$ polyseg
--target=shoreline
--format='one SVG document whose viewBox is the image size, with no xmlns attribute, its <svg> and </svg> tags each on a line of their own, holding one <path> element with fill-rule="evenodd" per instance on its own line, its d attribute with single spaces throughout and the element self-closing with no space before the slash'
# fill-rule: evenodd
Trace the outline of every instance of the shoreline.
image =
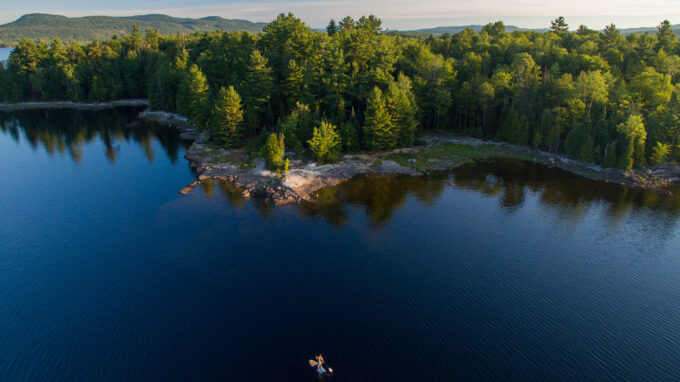
<svg viewBox="0 0 680 382">
<path fill-rule="evenodd" d="M 14 111 L 40 109 L 74 109 L 91 110 L 106 109 L 118 107 L 133 106 L 149 106 L 149 101 L 146 99 L 127 99 L 125 100 L 118 100 L 106 102 L 90 103 L 84 103 L 68 101 L 44 101 L 30 102 L 8 103 L 0 103 L 0 111 Z"/>
<path fill-rule="evenodd" d="M 266 170 L 263 159 L 257 158 L 249 163 L 245 150 L 240 149 L 228 150 L 209 143 L 207 133 L 199 131 L 184 116 L 160 111 L 151 111 L 147 109 L 138 115 L 142 119 L 176 127 L 182 138 L 193 141 L 185 156 L 191 166 L 198 174 L 198 182 L 194 182 L 180 191 L 185 194 L 202 181 L 213 179 L 228 182 L 242 190 L 241 195 L 246 198 L 257 195 L 277 205 L 315 200 L 315 192 L 323 188 L 337 185 L 358 175 L 396 175 L 421 176 L 430 172 L 451 170 L 463 165 L 494 159 L 516 159 L 539 163 L 596 181 L 618 184 L 623 186 L 654 191 L 667 195 L 672 195 L 669 187 L 680 183 L 680 166 L 669 164 L 650 169 L 637 169 L 628 171 L 605 168 L 592 164 L 582 163 L 558 154 L 549 153 L 523 146 L 517 146 L 502 142 L 485 141 L 478 138 L 429 135 L 421 138 L 426 142 L 425 146 L 402 148 L 390 151 L 368 152 L 344 155 L 338 163 L 319 165 L 313 162 L 296 159 L 294 153 L 285 153 L 292 160 L 288 174 L 280 174 Z"/>
<path fill-rule="evenodd" d="M 669 187 L 680 184 L 680 164 L 666 164 L 653 168 L 624 171 L 576 161 L 559 154 L 545 152 L 528 147 L 467 137 L 440 135 L 428 135 L 421 138 L 426 145 L 378 152 L 366 152 L 343 155 L 338 163 L 322 165 L 295 157 L 294 153 L 285 153 L 292 160 L 288 174 L 280 174 L 267 170 L 263 160 L 259 158 L 249 161 L 244 149 L 227 150 L 209 142 L 209 135 L 199 130 L 184 116 L 162 111 L 150 111 L 147 99 L 130 99 L 97 103 L 79 103 L 67 101 L 0 103 L 0 111 L 9 111 L 43 109 L 67 109 L 96 110 L 130 106 L 147 106 L 146 110 L 141 111 L 138 118 L 148 121 L 153 121 L 176 128 L 181 138 L 192 142 L 185 155 L 190 165 L 198 173 L 198 180 L 183 188 L 180 193 L 186 194 L 202 181 L 212 179 L 231 183 L 241 191 L 241 195 L 246 198 L 257 195 L 277 205 L 315 200 L 315 193 L 322 188 L 335 186 L 358 175 L 396 175 L 419 176 L 432 172 L 451 170 L 466 164 L 471 164 L 486 160 L 515 159 L 539 163 L 599 182 L 618 184 L 626 187 L 650 190 L 666 195 L 672 195 Z"/>
</svg>

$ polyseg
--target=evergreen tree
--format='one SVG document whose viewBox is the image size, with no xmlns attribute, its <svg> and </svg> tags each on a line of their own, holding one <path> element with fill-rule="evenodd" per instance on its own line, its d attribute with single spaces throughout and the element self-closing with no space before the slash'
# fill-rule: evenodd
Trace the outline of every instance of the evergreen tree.
<svg viewBox="0 0 680 382">
<path fill-rule="evenodd" d="M 272 71 L 267 65 L 267 61 L 258 50 L 254 50 L 250 55 L 248 68 L 247 68 L 244 80 L 241 86 L 245 111 L 245 121 L 252 130 L 262 123 L 264 118 L 267 113 L 267 108 L 273 86 Z"/>
<path fill-rule="evenodd" d="M 397 144 L 396 136 L 393 132 L 392 119 L 386 104 L 382 91 L 376 86 L 368 98 L 368 103 L 366 109 L 363 140 L 364 140 L 364 147 L 374 150 L 393 148 Z"/>
<path fill-rule="evenodd" d="M 617 168 L 624 170 L 628 170 L 632 169 L 634 161 L 633 156 L 634 148 L 632 140 L 625 140 L 624 143 L 623 149 L 619 157 L 617 164 Z"/>
<path fill-rule="evenodd" d="M 291 148 L 294 152 L 299 152 L 302 150 L 302 146 L 301 142 L 297 136 L 299 128 L 299 113 L 294 110 L 291 114 L 281 119 L 280 123 L 279 121 L 278 131 L 285 136 L 285 143 L 287 147 Z"/>
<path fill-rule="evenodd" d="M 568 25 L 565 20 L 563 16 L 559 16 L 558 18 L 552 21 L 551 20 L 551 24 L 550 29 L 554 32 L 563 32 L 568 31 Z"/>
<path fill-rule="evenodd" d="M 641 116 L 637 114 L 631 114 L 625 121 L 617 126 L 617 131 L 624 139 L 624 149 L 619 160 L 619 168 L 625 169 L 629 169 L 633 167 L 633 165 L 637 167 L 644 167 L 645 163 L 645 150 L 646 130 L 645 132 L 643 121 Z"/>
<path fill-rule="evenodd" d="M 194 64 L 189 69 L 183 76 L 182 83 L 178 90 L 178 108 L 183 114 L 187 115 L 192 122 L 199 128 L 204 128 L 208 119 L 210 114 L 209 93 L 209 87 L 207 79 L 198 66 Z"/>
<path fill-rule="evenodd" d="M 239 145 L 242 132 L 243 112 L 241 106 L 241 98 L 232 85 L 227 89 L 221 87 L 216 96 L 211 116 L 211 128 L 212 132 L 219 144 L 233 146 Z"/>
<path fill-rule="evenodd" d="M 652 156 L 651 156 L 650 160 L 653 165 L 657 165 L 663 163 L 667 158 L 671 152 L 669 144 L 665 144 L 658 141 L 655 147 L 654 147 Z"/>
<path fill-rule="evenodd" d="M 617 143 L 613 142 L 607 146 L 604 160 L 602 164 L 602 167 L 607 168 L 613 168 L 617 166 L 617 159 L 616 144 Z"/>
<path fill-rule="evenodd" d="M 591 163 L 595 161 L 595 154 L 594 141 L 591 135 L 588 134 L 579 154 L 578 160 L 585 163 Z"/>
<path fill-rule="evenodd" d="M 524 145 L 528 144 L 529 140 L 529 129 L 527 124 L 523 121 L 521 119 L 517 110 L 513 104 L 509 109 L 506 115 L 505 120 L 501 129 L 501 135 L 503 139 L 513 144 Z"/>
<path fill-rule="evenodd" d="M 331 36 L 335 35 L 339 30 L 339 28 L 336 23 L 334 19 L 331 19 L 326 29 L 328 35 Z"/>
<path fill-rule="evenodd" d="M 339 154 L 341 146 L 341 140 L 340 136 L 337 132 L 335 126 L 325 121 L 322 121 L 319 127 L 314 128 L 312 139 L 308 141 L 309 146 L 318 162 L 326 163 L 331 162 L 336 160 Z"/>
<path fill-rule="evenodd" d="M 388 110 L 391 116 L 391 124 L 393 128 L 392 132 L 395 136 L 397 145 L 402 146 L 408 146 L 413 144 L 415 134 L 418 124 L 416 117 L 418 110 L 415 104 L 415 98 L 411 91 L 411 81 L 401 72 L 396 83 L 391 83 L 386 94 L 386 99 Z"/>
<path fill-rule="evenodd" d="M 658 48 L 670 51 L 676 45 L 677 37 L 673 31 L 670 23 L 668 20 L 664 20 L 657 28 L 657 32 Z"/>
<path fill-rule="evenodd" d="M 268 168 L 272 171 L 281 172 L 279 171 L 287 172 L 288 168 L 288 160 L 284 161 L 285 147 L 284 138 L 283 134 L 271 133 L 268 137 L 262 151 L 262 153 Z"/>
<path fill-rule="evenodd" d="M 594 159 L 594 142 L 591 133 L 591 127 L 590 120 L 587 119 L 582 121 L 570 130 L 565 140 L 565 148 L 569 156 L 574 159 L 579 160 L 583 157 L 590 160 L 585 161 L 591 163 Z"/>
<path fill-rule="evenodd" d="M 341 138 L 343 150 L 348 152 L 355 151 L 359 149 L 359 124 L 357 120 L 356 114 L 352 111 L 351 115 L 345 122 L 341 123 L 339 127 L 339 131 Z"/>
<path fill-rule="evenodd" d="M 352 31 L 355 27 L 356 24 L 353 18 L 349 16 L 346 16 L 339 22 L 339 26 L 341 30 L 346 31 Z"/>
</svg>

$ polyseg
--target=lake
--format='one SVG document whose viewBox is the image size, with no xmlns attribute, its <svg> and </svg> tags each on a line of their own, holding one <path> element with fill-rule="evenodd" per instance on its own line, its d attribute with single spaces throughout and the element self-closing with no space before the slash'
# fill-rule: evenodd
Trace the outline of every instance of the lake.
<svg viewBox="0 0 680 382">
<path fill-rule="evenodd" d="M 0 48 L 0 62 L 6 61 L 9 57 L 13 48 Z"/>
<path fill-rule="evenodd" d="M 185 197 L 177 192 L 196 178 L 183 156 L 188 145 L 171 128 L 135 121 L 139 108 L 110 111 L 31 111 L 0 114 L 0 342 L 0 380 L 159 380 L 316 381 L 306 361 L 321 352 L 336 372 L 331 381 L 559 380 L 564 381 L 680 381 L 680 198 L 589 181 L 555 169 L 514 161 L 491 162 L 426 177 L 358 177 L 335 188 L 322 190 L 316 203 L 281 207 L 241 198 L 229 185 L 206 182 Z"/>
</svg>

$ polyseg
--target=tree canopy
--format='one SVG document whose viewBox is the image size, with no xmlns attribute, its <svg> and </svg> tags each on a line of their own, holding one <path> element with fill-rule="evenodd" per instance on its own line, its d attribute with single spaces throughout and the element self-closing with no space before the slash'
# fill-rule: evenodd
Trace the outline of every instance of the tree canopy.
<svg viewBox="0 0 680 382">
<path fill-rule="evenodd" d="M 6 102 L 28 100 L 103 101 L 124 98 L 150 98 L 152 108 L 185 114 L 200 128 L 208 129 L 219 144 L 232 147 L 250 139 L 265 142 L 275 132 L 276 143 L 291 150 L 317 153 L 331 141 L 333 155 L 318 159 L 328 161 L 337 151 L 376 150 L 412 145 L 417 135 L 427 131 L 446 131 L 526 145 L 602 165 L 628 168 L 680 158 L 680 46 L 669 22 L 661 21 L 655 34 L 623 34 L 613 23 L 600 32 L 581 26 L 572 33 L 563 17 L 553 20 L 550 32 L 516 31 L 508 33 L 501 22 L 438 37 L 406 38 L 386 33 L 377 17 L 346 18 L 330 22 L 325 31 L 314 31 L 292 14 L 281 14 L 259 33 L 218 31 L 171 35 L 135 28 L 125 36 L 86 43 L 22 39 L 16 46 L 0 76 L 0 99 Z"/>
</svg>

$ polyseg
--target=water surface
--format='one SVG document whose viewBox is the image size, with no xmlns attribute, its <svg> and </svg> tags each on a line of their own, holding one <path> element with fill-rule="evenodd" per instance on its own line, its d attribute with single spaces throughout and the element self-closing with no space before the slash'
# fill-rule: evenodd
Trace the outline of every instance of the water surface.
<svg viewBox="0 0 680 382">
<path fill-rule="evenodd" d="M 176 192 L 196 178 L 183 158 L 187 145 L 170 128 L 135 122 L 136 109 L 112 111 L 35 111 L 0 115 L 0 339 L 0 380 L 153 380 L 314 381 L 306 360 L 322 351 L 340 381 L 488 380 L 652 381 L 680 379 L 680 259 L 679 198 L 588 181 L 561 171 L 519 162 L 493 162 L 429 177 L 361 177 L 320 193 L 317 204 L 277 207 L 242 199 L 225 184 L 206 183 L 184 197 Z"/>
<path fill-rule="evenodd" d="M 6 61 L 9 57 L 13 48 L 4 48 L 0 47 L 0 62 Z"/>
</svg>

